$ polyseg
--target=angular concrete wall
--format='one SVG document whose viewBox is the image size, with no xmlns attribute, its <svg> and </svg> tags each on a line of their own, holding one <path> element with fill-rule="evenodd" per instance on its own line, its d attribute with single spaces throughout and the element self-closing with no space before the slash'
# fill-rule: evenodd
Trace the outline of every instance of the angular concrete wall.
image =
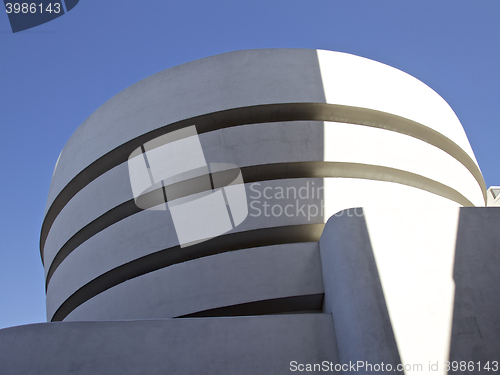
<svg viewBox="0 0 500 375">
<path fill-rule="evenodd" d="M 390 364 L 395 367 L 401 362 L 385 300 L 378 269 L 374 257 L 362 207 L 343 211 L 329 220 L 320 239 L 321 259 L 325 291 L 325 297 L 323 311 L 332 314 L 336 330 L 339 347 L 339 359 L 344 363 L 363 361 L 373 364 Z"/>
<path fill-rule="evenodd" d="M 325 291 L 324 312 L 331 312 L 336 330 L 340 362 L 365 361 L 370 363 L 403 364 L 407 374 L 422 372 L 447 374 L 445 361 L 466 361 L 469 366 L 475 366 L 469 373 L 485 371 L 486 362 L 493 371 L 500 348 L 500 319 L 498 315 L 500 304 L 500 236 L 497 229 L 500 218 L 500 208 L 371 209 L 359 209 L 345 210 L 330 218 L 320 239 L 320 249 Z M 439 365 L 430 369 L 429 365 Z"/>
<path fill-rule="evenodd" d="M 498 229 L 500 221 L 500 208 L 463 208 L 460 213 L 453 275 L 455 290 L 450 356 L 450 361 L 462 361 L 466 359 L 475 363 L 480 362 L 484 365 L 489 361 L 493 369 L 493 361 L 500 363 L 498 356 L 500 352 L 500 281 L 500 233 Z"/>
</svg>

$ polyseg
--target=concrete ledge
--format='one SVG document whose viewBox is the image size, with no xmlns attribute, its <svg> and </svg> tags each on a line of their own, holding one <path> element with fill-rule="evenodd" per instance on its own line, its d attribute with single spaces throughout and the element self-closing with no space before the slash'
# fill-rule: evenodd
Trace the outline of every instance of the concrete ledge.
<svg viewBox="0 0 500 375">
<path fill-rule="evenodd" d="M 302 314 L 273 316 L 226 318 L 209 318 L 106 322 L 49 323 L 23 326 L 0 330 L 0 359 L 2 375 L 54 375 L 58 374 L 71 375 L 122 375 L 143 374 L 154 375 L 177 374 L 273 374 L 290 374 L 290 361 L 301 363 L 338 362 L 332 318 L 330 314 Z"/>
</svg>

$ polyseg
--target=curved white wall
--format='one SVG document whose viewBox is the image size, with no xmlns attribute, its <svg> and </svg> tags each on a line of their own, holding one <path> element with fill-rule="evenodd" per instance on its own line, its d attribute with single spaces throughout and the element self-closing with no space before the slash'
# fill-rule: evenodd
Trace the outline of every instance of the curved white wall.
<svg viewBox="0 0 500 375">
<path fill-rule="evenodd" d="M 49 320 L 133 319 L 170 317 L 240 304 L 283 298 L 304 298 L 322 293 L 320 264 L 302 262 L 313 257 L 322 226 L 331 215 L 349 207 L 454 206 L 484 206 L 484 182 L 462 126 L 448 104 L 426 85 L 405 73 L 377 62 L 338 52 L 302 50 L 251 50 L 229 53 L 192 62 L 160 72 L 129 87 L 105 103 L 78 128 L 62 151 L 53 176 L 42 233 L 41 245 L 47 281 L 47 314 Z M 126 162 L 130 153 L 142 144 L 170 130 L 196 124 L 206 162 L 234 164 L 241 168 L 249 203 L 249 215 L 244 222 L 225 235 L 190 248 L 180 249 L 169 211 L 140 211 L 135 207 Z M 299 268 L 276 266 L 291 260 L 309 265 Z M 280 191 L 301 191 L 304 195 L 280 197 Z M 238 267 L 239 271 L 221 269 L 221 265 Z M 218 271 L 207 279 L 208 269 Z M 163 288 L 151 288 L 151 280 Z"/>
<path fill-rule="evenodd" d="M 327 103 L 331 103 L 372 109 L 398 115 L 420 123 L 437 131 L 453 141 L 466 151 L 473 160 L 477 162 L 462 126 L 450 106 L 433 90 L 419 80 L 404 72 L 384 64 L 350 54 L 319 50 L 318 55 L 324 89 Z"/>
</svg>

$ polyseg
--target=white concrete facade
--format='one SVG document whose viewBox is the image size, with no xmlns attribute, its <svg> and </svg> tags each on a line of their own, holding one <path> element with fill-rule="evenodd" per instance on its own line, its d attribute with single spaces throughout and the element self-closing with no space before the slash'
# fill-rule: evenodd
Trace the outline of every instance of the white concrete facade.
<svg viewBox="0 0 500 375">
<path fill-rule="evenodd" d="M 120 283 L 136 284 L 151 271 L 159 272 L 162 267 L 150 269 L 142 275 L 111 281 L 119 267 L 134 267 L 135 262 L 179 245 L 169 212 L 139 212 L 133 204 L 126 158 L 137 146 L 175 129 L 195 125 L 207 162 L 231 163 L 241 168 L 248 196 L 250 214 L 245 221 L 220 239 L 240 238 L 227 249 L 245 249 L 245 232 L 278 229 L 291 232 L 297 227 L 309 226 L 312 231 L 303 235 L 309 241 L 317 241 L 318 227 L 336 212 L 351 207 L 425 206 L 432 207 L 485 206 L 484 182 L 462 127 L 453 112 L 442 98 L 421 82 L 398 70 L 373 61 L 338 52 L 299 50 L 255 50 L 230 53 L 204 59 L 160 72 L 133 85 L 107 102 L 85 121 L 67 143 L 58 161 L 51 186 L 41 244 L 47 279 L 47 312 L 49 320 L 71 319 L 72 311 L 81 307 L 78 319 L 83 319 L 84 304 L 91 299 L 118 293 L 115 298 L 129 301 L 133 310 L 134 298 L 130 290 L 120 298 Z M 312 189 L 313 183 L 318 196 L 279 198 L 277 189 Z M 305 239 L 279 240 L 280 246 L 306 241 Z M 97 288 L 99 277 L 109 277 L 108 283 Z M 183 261 L 199 262 L 197 254 Z M 245 302 L 250 303 L 259 299 L 249 295 Z M 246 293 L 241 290 L 235 290 L 239 298 Z M 267 203 L 273 212 L 263 212 Z M 97 315 L 106 320 L 106 314 L 102 311 Z M 300 209 L 304 204 L 307 211 L 304 215 Z M 166 318 L 172 315 L 152 314 Z M 110 309 L 109 317 L 117 315 Z M 144 293 L 138 288 L 137 297 Z"/>
<path fill-rule="evenodd" d="M 496 362 L 500 345 L 500 320 L 497 312 L 500 306 L 499 257 L 500 234 L 495 229 L 500 219 L 500 208 L 414 208 L 409 210 L 400 208 L 367 208 L 356 212 L 351 209 L 330 218 L 319 241 L 325 293 L 323 312 L 332 313 L 341 363 L 362 359 L 371 363 L 402 363 L 410 366 L 404 370 L 406 374 L 428 373 L 447 374 L 446 362 L 473 361 L 475 366 L 468 373 L 477 373 L 487 371 L 483 366 L 480 370 L 477 363 Z M 430 370 L 429 364 L 439 364 Z"/>
<path fill-rule="evenodd" d="M 140 324 L 114 321 L 146 320 L 178 335 L 199 335 L 204 345 L 213 345 L 214 340 L 227 340 L 226 355 L 233 344 L 244 352 L 261 343 L 265 336 L 253 337 L 245 324 L 255 324 L 259 330 L 276 323 L 276 334 L 303 320 L 296 343 L 277 352 L 278 363 L 266 358 L 271 367 L 234 370 L 237 358 L 216 365 L 211 373 L 289 373 L 290 367 L 283 368 L 283 357 L 295 362 L 295 349 L 308 346 L 302 361 L 312 363 L 325 360 L 337 365 L 360 360 L 375 363 L 421 363 L 473 356 L 483 359 L 492 353 L 491 349 L 476 352 L 465 344 L 457 332 L 467 328 L 455 318 L 464 314 L 457 303 L 471 298 L 467 291 L 475 288 L 487 293 L 483 284 L 468 281 L 459 295 L 455 286 L 462 278 L 452 276 L 458 258 L 473 251 L 474 244 L 468 242 L 457 259 L 458 237 L 484 236 L 482 259 L 488 259 L 492 271 L 500 266 L 494 257 L 500 241 L 488 226 L 500 219 L 498 210 L 483 208 L 497 198 L 486 186 L 462 126 L 450 106 L 432 89 L 408 74 L 374 61 L 339 52 L 291 49 L 237 51 L 207 58 L 162 71 L 127 88 L 100 107 L 77 129 L 62 151 L 54 171 L 41 236 L 41 252 L 45 270 L 47 298 L 47 321 L 67 325 L 52 336 L 49 328 L 34 327 L 20 333 L 26 341 L 36 334 L 50 339 L 85 326 L 95 336 L 102 328 L 110 331 L 109 345 L 122 339 L 118 331 L 150 329 Z M 131 153 L 159 136 L 194 125 L 207 163 L 231 163 L 241 170 L 248 206 L 248 217 L 228 233 L 182 249 L 170 212 L 138 208 L 132 190 L 127 162 Z M 481 221 L 482 216 L 494 221 L 472 234 L 466 226 L 466 220 Z M 480 324 L 494 325 L 496 319 L 486 308 L 473 318 L 484 317 Z M 240 339 L 220 328 L 224 323 L 239 325 Z M 162 343 L 188 349 L 194 343 L 187 338 Z M 167 359 L 187 372 L 200 370 L 196 365 L 183 367 L 183 359 Z M 78 340 L 68 343 L 68 350 L 88 350 Z M 489 336 L 486 344 L 498 347 L 498 338 Z M 160 375 L 162 366 L 152 366 L 148 373 Z M 486 282 L 497 282 L 493 271 L 487 273 Z M 119 347 L 104 353 L 121 356 Z M 9 339 L 12 332 L 1 331 L 0 336 Z M 215 325 L 222 334 L 210 333 Z M 412 373 L 408 369 L 389 372 Z"/>
</svg>

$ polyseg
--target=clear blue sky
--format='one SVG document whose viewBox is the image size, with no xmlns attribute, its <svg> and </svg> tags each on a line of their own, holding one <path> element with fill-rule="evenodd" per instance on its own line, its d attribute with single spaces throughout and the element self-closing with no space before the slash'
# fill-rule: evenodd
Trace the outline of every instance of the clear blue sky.
<svg viewBox="0 0 500 375">
<path fill-rule="evenodd" d="M 6 13 L 0 12 L 0 120 L 1 138 L 0 291 L 0 328 L 22 324 L 45 321 L 44 281 L 38 246 L 40 229 L 51 176 L 58 154 L 74 130 L 98 107 L 118 92 L 139 80 L 159 71 L 192 60 L 234 50 L 258 48 L 315 48 L 347 52 L 382 62 L 400 69 L 420 79 L 439 93 L 457 113 L 467 133 L 488 186 L 500 184 L 499 160 L 500 120 L 500 1 L 484 0 L 323 0 L 249 1 L 82 0 L 70 13 L 44 25 L 16 34 L 11 33 Z"/>
</svg>

